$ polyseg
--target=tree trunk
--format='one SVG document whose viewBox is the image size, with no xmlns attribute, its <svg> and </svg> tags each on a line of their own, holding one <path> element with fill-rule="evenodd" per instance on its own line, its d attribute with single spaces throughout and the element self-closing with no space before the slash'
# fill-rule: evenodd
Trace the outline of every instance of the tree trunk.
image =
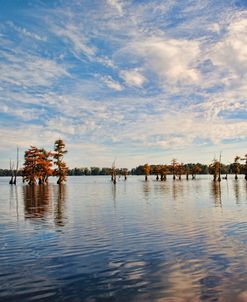
<svg viewBox="0 0 247 302">
<path fill-rule="evenodd" d="M 13 175 L 12 175 L 10 180 L 9 183 L 10 184 L 14 184 L 13 179 Z"/>
</svg>

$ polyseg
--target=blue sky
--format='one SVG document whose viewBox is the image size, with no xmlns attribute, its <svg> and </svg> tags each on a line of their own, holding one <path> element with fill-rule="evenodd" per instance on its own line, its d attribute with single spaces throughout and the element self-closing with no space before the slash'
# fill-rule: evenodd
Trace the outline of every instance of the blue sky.
<svg viewBox="0 0 247 302">
<path fill-rule="evenodd" d="M 244 156 L 247 152 L 247 2 L 227 0 L 149 1 L 126 0 L 42 1 L 0 0 L 0 136 L 0 167 L 8 167 L 9 157 L 15 158 L 16 145 L 20 147 L 22 154 L 31 144 L 52 150 L 54 141 L 59 137 L 64 139 L 69 152 L 66 156 L 69 166 L 110 166 L 115 157 L 118 166 L 132 167 L 146 162 L 155 163 L 169 163 L 173 157 L 183 162 L 209 162 L 222 151 L 224 163 L 231 162 L 236 154 Z"/>
</svg>

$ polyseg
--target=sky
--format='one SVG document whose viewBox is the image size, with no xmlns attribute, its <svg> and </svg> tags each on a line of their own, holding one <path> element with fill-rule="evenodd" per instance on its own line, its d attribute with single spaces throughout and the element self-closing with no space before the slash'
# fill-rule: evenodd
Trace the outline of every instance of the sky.
<svg viewBox="0 0 247 302">
<path fill-rule="evenodd" d="M 19 146 L 22 160 L 25 150 L 32 145 L 52 150 L 55 139 L 62 138 L 68 150 L 65 159 L 70 167 L 110 166 L 116 158 L 116 166 L 129 168 L 146 163 L 170 163 L 172 157 L 183 163 L 196 162 L 209 163 L 222 152 L 222 162 L 231 163 L 237 154 L 243 157 L 247 151 L 247 0 L 168 0 L 164 1 L 132 0 L 9 0 L 0 0 L 0 168 L 8 168 L 10 158 L 15 159 L 17 146 Z"/>
</svg>

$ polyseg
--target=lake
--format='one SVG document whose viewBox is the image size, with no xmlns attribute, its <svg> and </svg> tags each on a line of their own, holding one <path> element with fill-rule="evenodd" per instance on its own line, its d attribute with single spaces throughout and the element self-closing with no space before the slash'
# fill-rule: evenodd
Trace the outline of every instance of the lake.
<svg viewBox="0 0 247 302">
<path fill-rule="evenodd" d="M 23 185 L 20 178 L 17 186 L 8 185 L 9 178 L 0 177 L 0 301 L 84 301 L 88 302 L 109 301 L 163 301 L 247 301 L 247 183 L 242 175 L 237 182 L 232 177 L 219 183 L 214 183 L 211 176 L 197 176 L 196 180 L 173 181 L 170 176 L 166 182 L 155 182 L 155 176 L 150 177 L 148 182 L 144 182 L 144 176 L 130 176 L 127 181 L 119 180 L 116 186 L 111 183 L 109 176 L 79 176 L 68 178 L 68 182 L 60 187 L 51 181 L 50 185 L 31 187 Z"/>
</svg>

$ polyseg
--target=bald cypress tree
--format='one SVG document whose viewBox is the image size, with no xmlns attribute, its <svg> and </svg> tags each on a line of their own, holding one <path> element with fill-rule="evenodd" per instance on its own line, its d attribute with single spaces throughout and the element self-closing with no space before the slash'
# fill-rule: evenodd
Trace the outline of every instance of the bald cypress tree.
<svg viewBox="0 0 247 302">
<path fill-rule="evenodd" d="M 34 185 L 36 184 L 36 180 L 38 176 L 39 168 L 40 153 L 40 149 L 34 146 L 30 146 L 30 148 L 29 149 L 25 151 L 25 155 L 24 157 L 25 161 L 24 162 L 23 175 L 24 181 L 28 182 L 29 185 Z"/>
<path fill-rule="evenodd" d="M 34 146 L 32 146 L 27 150 L 25 152 L 23 174 L 23 180 L 27 182 L 31 185 L 35 185 L 37 183 L 37 179 L 39 184 L 43 184 L 48 182 L 48 177 L 52 175 L 53 174 L 52 165 L 52 160 L 50 159 L 51 153 L 52 152 L 48 152 L 42 148 L 42 149 L 38 148 Z"/>
<path fill-rule="evenodd" d="M 64 154 L 68 153 L 67 152 L 67 150 L 65 148 L 65 144 L 63 140 L 61 139 L 59 139 L 55 141 L 54 148 L 54 155 L 53 153 L 54 160 L 54 164 L 56 167 L 54 170 L 54 176 L 56 176 L 58 177 L 57 184 L 61 184 L 61 183 L 65 182 L 68 174 L 68 168 L 66 164 L 63 160 Z"/>
<path fill-rule="evenodd" d="M 149 164 L 147 163 L 146 163 L 143 168 L 145 175 L 145 181 L 149 180 L 148 179 L 148 175 L 150 175 L 151 169 Z"/>
</svg>

